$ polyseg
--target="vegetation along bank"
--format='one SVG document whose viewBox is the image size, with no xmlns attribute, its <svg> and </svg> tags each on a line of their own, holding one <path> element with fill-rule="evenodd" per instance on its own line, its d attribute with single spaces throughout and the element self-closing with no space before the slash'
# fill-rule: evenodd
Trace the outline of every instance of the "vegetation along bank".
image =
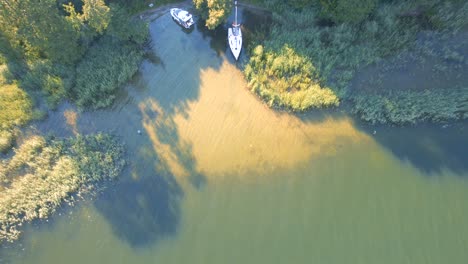
<svg viewBox="0 0 468 264">
<path fill-rule="evenodd" d="M 455 0 L 450 1 L 428 0 L 409 1 L 401 0 L 390 1 L 380 0 L 353 1 L 349 0 L 302 0 L 290 1 L 268 0 L 251 0 L 247 2 L 262 6 L 273 12 L 273 23 L 267 36 L 261 34 L 250 50 L 250 58 L 244 70 L 250 89 L 272 107 L 298 111 L 304 111 L 315 108 L 332 107 L 345 104 L 349 110 L 364 120 L 373 123 L 410 124 L 422 121 L 443 122 L 467 118 L 468 104 L 468 79 L 466 75 L 468 68 L 468 2 Z M 405 82 L 394 84 L 387 79 L 397 79 Z M 432 78 L 435 82 L 426 82 Z"/>
<path fill-rule="evenodd" d="M 124 148 L 114 137 L 104 134 L 92 135 L 66 139 L 48 139 L 38 136 L 34 136 L 26 140 L 14 152 L 13 157 L 0 161 L 0 244 L 6 241 L 11 242 L 18 238 L 21 233 L 18 228 L 25 222 L 46 218 L 51 214 L 65 201 L 71 202 L 71 194 L 87 190 L 100 181 L 106 179 L 112 179 L 118 176 L 125 164 L 123 157 Z"/>
<path fill-rule="evenodd" d="M 46 118 L 48 111 L 55 108 L 63 99 L 71 101 L 82 110 L 93 110 L 111 105 L 120 87 L 134 75 L 143 56 L 148 36 L 148 28 L 146 22 L 134 17 L 134 13 L 148 6 L 144 1 L 128 1 L 78 0 L 14 1 L 0 0 L 0 154 L 2 158 L 0 162 L 0 243 L 17 239 L 20 234 L 19 227 L 25 222 L 48 217 L 65 201 L 70 201 L 72 195 L 90 188 L 100 180 L 116 178 L 124 165 L 123 145 L 110 135 L 102 134 L 83 136 L 67 139 L 46 139 L 39 135 L 21 136 L 21 127 L 33 120 Z"/>
<path fill-rule="evenodd" d="M 343 105 L 362 119 L 372 123 L 409 124 L 421 121 L 444 122 L 466 118 L 468 109 L 468 82 L 466 74 L 468 70 L 468 2 L 459 0 L 392 0 L 295 0 L 291 1 L 269 0 L 248 0 L 247 3 L 263 7 L 273 13 L 273 21 L 267 34 L 258 34 L 253 43 L 249 43 L 249 59 L 243 69 L 250 89 L 271 107 L 299 111 Z M 148 38 L 148 24 L 135 14 L 145 9 L 151 1 L 95 0 L 76 0 L 14 1 L 0 0 L 0 152 L 6 153 L 0 165 L 0 241 L 12 241 L 20 235 L 18 228 L 23 222 L 47 217 L 72 194 L 91 186 L 99 180 L 117 176 L 123 166 L 123 147 L 111 136 L 102 134 L 65 139 L 48 139 L 35 135 L 15 142 L 23 126 L 32 120 L 46 118 L 47 111 L 54 108 L 64 99 L 72 102 L 84 111 L 108 107 L 112 104 L 120 87 L 134 75 L 143 57 Z M 195 8 L 208 29 L 213 29 L 225 22 L 232 10 L 232 0 L 193 0 Z M 413 67 L 415 76 L 400 85 L 392 85 L 388 76 L 404 81 L 404 69 Z M 447 81 L 427 83 L 424 76 Z M 169 0 L 154 3 L 158 5 L 173 2 Z"/>
</svg>

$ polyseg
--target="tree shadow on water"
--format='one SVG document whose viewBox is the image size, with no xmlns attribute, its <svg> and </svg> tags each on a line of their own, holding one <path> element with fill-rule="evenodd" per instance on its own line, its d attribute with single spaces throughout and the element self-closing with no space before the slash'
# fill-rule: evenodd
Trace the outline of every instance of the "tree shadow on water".
<svg viewBox="0 0 468 264">
<path fill-rule="evenodd" d="M 173 170 L 178 171 L 187 176 L 188 181 L 192 184 L 193 187 L 200 189 L 206 184 L 206 177 L 200 173 L 197 168 L 197 163 L 193 153 L 193 145 L 180 137 L 179 128 L 174 119 L 173 115 L 169 114 L 159 113 L 157 103 L 151 100 L 147 100 L 140 108 L 143 118 L 143 122 L 152 141 L 153 147 L 159 160 L 159 166 L 163 166 L 164 170 L 170 171 Z"/>
<path fill-rule="evenodd" d="M 206 69 L 218 71 L 225 62 L 225 58 L 217 56 L 217 50 L 212 45 L 212 41 L 222 41 L 226 46 L 226 35 L 220 36 L 203 35 L 198 29 L 187 34 L 173 21 L 169 14 L 165 14 L 152 22 L 150 26 L 152 41 L 152 48 L 157 55 L 147 59 L 141 66 L 139 74 L 133 82 L 138 82 L 138 91 L 134 91 L 135 101 L 141 115 L 137 122 L 142 131 L 137 140 L 131 141 L 128 148 L 131 163 L 114 187 L 108 189 L 95 202 L 95 207 L 107 220 L 116 236 L 135 248 L 147 247 L 153 245 L 165 237 L 176 235 L 180 223 L 181 211 L 181 203 L 184 195 L 183 184 L 184 188 L 192 187 L 198 190 L 207 184 L 206 178 L 198 169 L 192 147 L 192 143 L 181 138 L 178 123 L 175 122 L 176 117 L 188 117 L 190 103 L 199 99 L 202 86 L 201 73 Z"/>
<path fill-rule="evenodd" d="M 114 188 L 110 188 L 95 202 L 95 206 L 99 211 L 110 223 L 115 234 L 121 239 L 135 248 L 149 246 L 157 242 L 164 237 L 175 235 L 180 221 L 180 201 L 183 196 L 182 189 L 171 175 L 157 172 L 152 168 L 140 168 L 136 170 L 145 170 L 145 173 L 152 173 L 151 175 L 139 176 L 136 179 L 128 177 L 118 182 Z"/>
<path fill-rule="evenodd" d="M 226 53 L 228 45 L 227 41 L 227 37 L 228 27 L 226 24 L 222 24 L 216 27 L 216 28 L 212 30 L 208 30 L 205 25 L 205 22 L 201 20 L 198 20 L 196 24 L 197 31 L 199 31 L 202 35 L 203 39 L 209 39 L 209 43 L 212 50 L 213 49 L 218 57 Z"/>
<path fill-rule="evenodd" d="M 217 49 L 209 45 L 218 38 L 215 36 L 210 36 L 206 40 L 205 31 L 198 28 L 194 29 L 190 32 L 186 32 L 180 29 L 179 25 L 175 23 L 169 13 L 167 13 L 152 22 L 150 26 L 152 53 L 158 55 L 144 62 L 140 68 L 140 76 L 139 81 L 146 84 L 148 92 L 145 96 L 150 97 L 157 101 L 166 114 L 180 113 L 184 113 L 187 107 L 189 102 L 199 100 L 201 85 L 200 75 L 203 70 L 210 69 L 219 70 L 224 62 L 224 58 L 217 56 Z M 225 36 L 223 36 L 223 42 L 225 42 Z"/>
<path fill-rule="evenodd" d="M 181 139 L 177 125 L 173 119 L 173 115 L 164 113 L 158 104 L 153 98 L 139 104 L 142 115 L 142 120 L 145 131 L 140 137 L 141 141 L 136 145 L 130 146 L 129 153 L 130 165 L 123 174 L 121 178 L 114 187 L 103 193 L 101 197 L 95 201 L 95 207 L 109 222 L 115 234 L 134 248 L 139 248 L 153 245 L 163 238 L 176 235 L 180 221 L 181 213 L 180 204 L 184 195 L 180 180 L 186 179 L 195 189 L 200 190 L 206 183 L 206 177 L 198 171 L 196 160 L 193 154 L 192 144 Z"/>
<path fill-rule="evenodd" d="M 412 127 L 368 127 L 363 129 L 379 143 L 401 160 L 406 161 L 417 168 L 425 174 L 431 176 L 436 174 L 440 174 L 443 170 L 448 170 L 460 176 L 468 176 L 468 122 L 461 122 L 448 125 L 423 124 Z"/>
</svg>

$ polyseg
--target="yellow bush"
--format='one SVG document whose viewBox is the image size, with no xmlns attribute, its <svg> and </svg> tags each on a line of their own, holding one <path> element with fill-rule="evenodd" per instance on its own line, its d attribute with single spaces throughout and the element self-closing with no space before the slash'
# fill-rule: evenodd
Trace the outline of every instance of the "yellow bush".
<svg viewBox="0 0 468 264">
<path fill-rule="evenodd" d="M 266 103 L 272 107 L 284 107 L 289 108 L 295 111 L 303 111 L 312 108 L 316 108 L 332 106 L 336 106 L 340 103 L 338 98 L 331 89 L 322 86 L 317 78 L 316 68 L 308 58 L 300 55 L 287 45 L 284 45 L 280 50 L 276 51 L 271 50 L 265 51 L 263 47 L 259 45 L 253 49 L 252 56 L 244 71 L 250 89 L 261 97 Z"/>
</svg>

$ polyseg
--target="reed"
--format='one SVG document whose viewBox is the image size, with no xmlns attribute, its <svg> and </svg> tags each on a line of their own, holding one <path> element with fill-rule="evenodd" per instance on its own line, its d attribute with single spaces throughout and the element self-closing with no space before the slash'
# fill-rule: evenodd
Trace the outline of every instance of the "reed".
<svg viewBox="0 0 468 264">
<path fill-rule="evenodd" d="M 5 152 L 10 149 L 16 137 L 16 128 L 23 125 L 32 119 L 34 113 L 31 100 L 27 94 L 15 84 L 0 84 L 0 152 Z"/>
<path fill-rule="evenodd" d="M 372 93 L 364 94 L 359 91 L 350 91 L 350 82 L 354 77 L 356 72 L 367 66 L 392 58 L 396 58 L 404 52 L 410 53 L 422 60 L 428 56 L 434 56 L 438 60 L 447 61 L 459 67 L 465 67 L 466 59 L 455 46 L 445 46 L 441 49 L 434 44 L 449 38 L 461 30 L 468 28 L 468 3 L 456 0 L 443 2 L 435 0 L 402 1 L 363 1 L 353 7 L 355 1 L 339 0 L 326 0 L 314 1 L 300 0 L 288 2 L 273 0 L 268 1 L 252 0 L 251 2 L 262 5 L 274 11 L 273 24 L 267 38 L 258 40 L 257 45 L 261 45 L 265 55 L 258 56 L 256 47 L 250 50 L 251 58 L 244 71 L 252 90 L 272 107 L 285 106 L 295 111 L 301 111 L 316 107 L 325 107 L 337 105 L 339 101 L 347 101 L 351 103 L 352 111 L 367 121 L 377 123 L 409 123 L 430 120 L 435 122 L 466 118 L 466 114 L 460 114 L 464 109 L 463 105 L 450 106 L 439 102 L 451 102 L 466 89 L 455 88 L 460 84 L 447 84 L 451 87 L 435 87 L 423 92 L 416 87 L 407 91 L 394 86 L 394 91 L 387 93 L 377 89 Z M 313 75 L 312 79 L 321 89 L 308 89 L 309 95 L 303 96 L 294 89 L 290 89 L 282 80 L 282 72 L 267 73 L 271 70 L 269 63 L 281 58 L 282 50 L 286 46 L 293 50 L 295 54 L 303 58 L 301 66 L 309 63 L 314 66 L 307 68 L 308 73 L 299 72 L 288 72 L 286 80 L 305 79 Z M 354 8 L 364 9 L 359 18 L 347 22 L 346 13 Z M 437 69 L 443 73 L 451 70 L 448 63 L 437 65 Z M 422 33 L 431 35 L 426 42 L 417 38 Z M 395 107 L 383 107 L 384 101 L 390 102 Z M 341 3 L 351 8 L 340 8 Z M 416 109 L 422 114 L 411 114 Z M 440 101 L 432 105 L 426 102 L 435 102 Z M 263 69 L 258 63 L 264 63 Z M 395 63 L 406 63 L 398 60 Z M 367 3 L 366 7 L 360 6 Z M 335 9 L 331 11 L 326 8 Z M 303 100 L 297 98 L 308 98 Z"/>
<path fill-rule="evenodd" d="M 103 180 L 116 178 L 126 163 L 123 158 L 124 148 L 112 136 L 104 134 L 98 134 L 61 140 L 57 139 L 45 139 L 39 136 L 34 136 L 25 141 L 19 148 L 15 149 L 14 155 L 9 159 L 2 161 L 0 167 L 0 242 L 11 242 L 19 238 L 21 232 L 19 228 L 23 223 L 39 219 L 44 219 L 52 215 L 58 207 L 71 199 L 73 194 L 86 190 Z"/>
<path fill-rule="evenodd" d="M 329 88 L 322 86 L 314 66 L 307 58 L 299 55 L 293 49 L 286 45 L 279 50 L 264 50 L 263 46 L 259 45 L 254 50 L 249 63 L 245 68 L 244 72 L 251 90 L 257 94 L 266 101 L 269 106 L 274 107 L 282 107 L 291 109 L 295 111 L 303 111 L 311 108 L 315 108 L 331 106 L 336 106 L 339 102 L 337 96 Z"/>
</svg>

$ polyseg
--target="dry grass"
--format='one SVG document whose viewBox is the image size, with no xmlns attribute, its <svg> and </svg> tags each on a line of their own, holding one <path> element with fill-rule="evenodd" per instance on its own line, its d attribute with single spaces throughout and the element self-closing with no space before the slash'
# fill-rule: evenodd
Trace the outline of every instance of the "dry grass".
<svg viewBox="0 0 468 264">
<path fill-rule="evenodd" d="M 25 141 L 15 152 L 11 158 L 0 162 L 0 243 L 6 241 L 11 242 L 17 239 L 21 233 L 18 228 L 24 223 L 37 219 L 43 219 L 48 217 L 62 204 L 70 198 L 72 194 L 89 187 L 101 180 L 116 178 L 125 164 L 123 157 L 123 147 L 117 143 L 113 137 L 101 134 L 92 136 L 79 137 L 65 140 L 47 140 L 38 136 L 34 136 Z"/>
</svg>

